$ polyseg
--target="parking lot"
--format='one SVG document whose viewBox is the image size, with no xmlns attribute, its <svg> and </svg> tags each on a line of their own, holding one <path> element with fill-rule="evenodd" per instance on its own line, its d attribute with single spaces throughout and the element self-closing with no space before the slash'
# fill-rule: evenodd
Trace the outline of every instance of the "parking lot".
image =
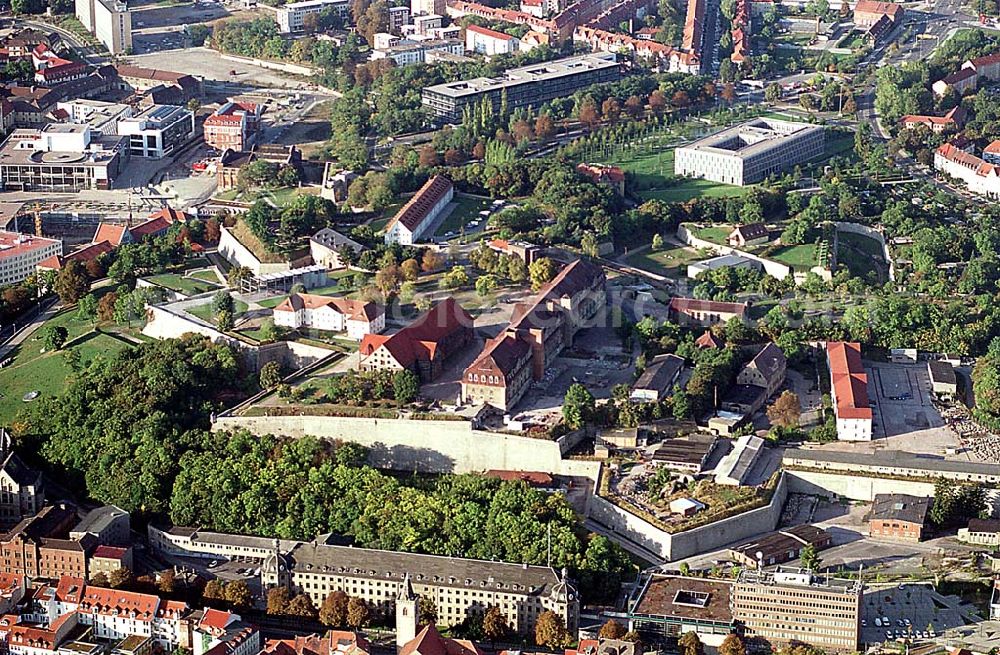
<svg viewBox="0 0 1000 655">
<path fill-rule="evenodd" d="M 871 644 L 899 638 L 908 638 L 914 641 L 927 640 L 938 636 L 946 630 L 964 625 L 968 622 L 966 617 L 975 618 L 975 608 L 962 603 L 956 596 L 944 596 L 934 591 L 930 584 L 904 584 L 866 589 L 862 603 L 862 641 Z"/>
<path fill-rule="evenodd" d="M 228 85 L 232 94 L 236 94 L 257 88 L 309 89 L 311 84 L 286 76 L 279 72 L 255 66 L 240 61 L 226 60 L 219 52 L 203 47 L 182 48 L 175 45 L 171 50 L 144 52 L 128 58 L 132 64 L 145 67 L 195 75 L 203 78 L 207 81 L 214 81 Z"/>
</svg>

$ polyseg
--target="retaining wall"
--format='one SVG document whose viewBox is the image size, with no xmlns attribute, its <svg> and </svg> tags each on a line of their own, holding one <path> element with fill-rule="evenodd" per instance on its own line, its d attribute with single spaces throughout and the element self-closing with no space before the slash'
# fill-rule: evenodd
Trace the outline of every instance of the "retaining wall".
<svg viewBox="0 0 1000 655">
<path fill-rule="evenodd" d="M 583 474 L 596 479 L 596 463 L 563 461 L 559 442 L 476 430 L 466 421 L 365 418 L 357 417 L 299 416 L 254 417 L 250 416 L 221 416 L 212 426 L 213 431 L 245 429 L 255 434 L 271 434 L 292 437 L 310 436 L 356 442 L 370 449 L 369 462 L 372 466 L 397 470 L 436 473 L 455 473 L 478 472 L 493 469 L 539 471 L 563 475 Z"/>
<path fill-rule="evenodd" d="M 827 472 L 785 469 L 785 475 L 789 480 L 789 492 L 800 493 L 831 498 L 837 496 L 857 501 L 872 502 L 876 494 L 903 494 L 926 497 L 934 497 L 935 485 L 931 482 L 891 478 L 869 477 Z M 1000 509 L 1000 490 L 989 489 L 986 496 L 995 509 Z"/>
<path fill-rule="evenodd" d="M 318 69 L 286 62 L 281 62 L 224 54 L 220 56 L 224 60 L 236 62 L 279 71 L 291 74 L 305 76 L 314 76 L 318 73 Z"/>
<path fill-rule="evenodd" d="M 292 265 L 288 262 L 272 263 L 263 263 L 245 246 L 234 237 L 228 228 L 222 226 L 218 248 L 219 254 L 231 263 L 248 268 L 257 276 L 273 273 L 284 272 L 290 270 Z"/>
<path fill-rule="evenodd" d="M 614 533 L 659 555 L 668 561 L 680 560 L 699 553 L 711 551 L 732 543 L 774 530 L 778 525 L 789 488 L 785 473 L 781 475 L 772 497 L 766 506 L 684 532 L 668 533 L 597 495 L 590 499 L 590 518 L 603 525 Z"/>
<path fill-rule="evenodd" d="M 884 260 L 889 264 L 889 279 L 895 281 L 895 272 L 891 255 L 889 248 L 882 231 L 871 227 L 855 223 L 834 221 L 837 231 L 849 232 L 865 236 L 876 241 L 881 247 Z"/>
</svg>

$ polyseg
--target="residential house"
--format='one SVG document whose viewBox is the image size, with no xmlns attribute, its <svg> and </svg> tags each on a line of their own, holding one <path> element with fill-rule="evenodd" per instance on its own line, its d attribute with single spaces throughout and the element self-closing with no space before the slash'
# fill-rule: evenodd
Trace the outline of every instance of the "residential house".
<svg viewBox="0 0 1000 655">
<path fill-rule="evenodd" d="M 275 325 L 292 329 L 309 329 L 334 332 L 346 332 L 350 338 L 360 341 L 370 334 L 377 334 L 385 329 L 385 314 L 382 308 L 373 303 L 336 296 L 327 296 L 302 293 L 293 293 L 273 309 L 273 316 Z"/>
<path fill-rule="evenodd" d="M 770 398 L 784 383 L 787 364 L 783 351 L 773 343 L 767 343 L 756 355 L 739 373 L 736 380 L 737 384 L 753 385 L 766 388 L 766 396 Z"/>
<path fill-rule="evenodd" d="M 100 545 L 93 550 L 88 559 L 88 572 L 91 580 L 98 572 L 108 576 L 120 569 L 134 570 L 133 550 L 131 546 L 127 547 Z"/>
<path fill-rule="evenodd" d="M 363 245 L 330 228 L 323 228 L 310 238 L 310 254 L 314 263 L 322 265 L 331 270 L 347 268 L 349 264 L 341 255 L 345 248 L 350 250 L 356 255 L 360 253 L 365 249 Z"/>
<path fill-rule="evenodd" d="M 956 106 L 945 114 L 943 117 L 924 115 L 907 115 L 902 117 L 901 122 L 904 128 L 909 129 L 914 129 L 921 124 L 926 127 L 936 134 L 946 131 L 956 131 L 960 130 L 964 127 L 967 116 L 966 110 L 960 106 Z"/>
<path fill-rule="evenodd" d="M 855 5 L 853 14 L 855 26 L 862 29 L 866 29 L 871 27 L 877 23 L 884 17 L 888 17 L 894 24 L 898 24 L 902 20 L 904 13 L 904 5 L 893 2 L 880 2 L 872 0 L 859 0 Z"/>
<path fill-rule="evenodd" d="M 622 167 L 611 165 L 579 163 L 576 168 L 577 172 L 587 177 L 597 184 L 604 184 L 611 187 L 619 196 L 624 196 L 626 179 L 625 173 Z"/>
<path fill-rule="evenodd" d="M 765 224 L 759 223 L 746 224 L 738 226 L 731 231 L 727 237 L 727 241 L 730 246 L 737 248 L 742 248 L 767 243 L 769 239 L 769 232 Z"/>
<path fill-rule="evenodd" d="M 721 349 L 725 347 L 723 340 L 714 334 L 707 328 L 702 335 L 695 340 L 695 345 L 700 349 Z"/>
<path fill-rule="evenodd" d="M 437 303 L 406 327 L 392 335 L 367 334 L 362 340 L 360 347 L 361 367 L 366 370 L 413 370 L 426 382 L 436 379 L 443 367 L 444 362 L 464 347 L 473 337 L 473 317 L 452 298 L 450 297 Z"/>
<path fill-rule="evenodd" d="M 465 50 L 488 56 L 503 54 L 512 54 L 517 51 L 519 43 L 518 38 L 501 32 L 472 24 L 465 27 Z"/>
<path fill-rule="evenodd" d="M 29 468 L 14 451 L 9 449 L 9 438 L 4 430 L 0 429 L 0 434 L 5 444 L 0 453 L 3 458 L 0 468 L 0 527 L 10 527 L 29 517 L 36 515 L 42 508 L 45 498 L 45 490 L 42 475 L 39 471 Z"/>
</svg>

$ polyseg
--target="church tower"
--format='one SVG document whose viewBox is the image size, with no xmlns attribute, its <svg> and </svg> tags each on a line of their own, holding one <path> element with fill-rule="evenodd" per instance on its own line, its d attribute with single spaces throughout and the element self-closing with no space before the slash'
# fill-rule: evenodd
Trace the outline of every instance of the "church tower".
<svg viewBox="0 0 1000 655">
<path fill-rule="evenodd" d="M 418 624 L 419 600 L 413 589 L 409 573 L 406 573 L 400 591 L 396 598 L 396 639 L 397 651 L 416 637 Z"/>
</svg>

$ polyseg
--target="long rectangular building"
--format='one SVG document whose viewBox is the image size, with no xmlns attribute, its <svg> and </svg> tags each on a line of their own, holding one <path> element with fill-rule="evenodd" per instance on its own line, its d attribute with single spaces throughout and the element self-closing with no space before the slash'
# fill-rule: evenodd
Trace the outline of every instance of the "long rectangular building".
<svg viewBox="0 0 1000 655">
<path fill-rule="evenodd" d="M 478 106 L 486 97 L 498 110 L 506 97 L 506 105 L 511 110 L 530 107 L 537 109 L 544 103 L 554 99 L 571 95 L 579 90 L 595 84 L 618 81 L 621 76 L 621 68 L 614 53 L 592 53 L 511 69 L 496 78 L 483 77 L 435 85 L 424 88 L 422 94 L 422 104 L 436 117 L 447 122 L 456 122 L 461 120 L 465 108 Z"/>
<path fill-rule="evenodd" d="M 779 568 L 774 572 L 744 570 L 731 592 L 731 605 L 734 617 L 743 624 L 746 637 L 761 637 L 775 644 L 803 643 L 830 651 L 857 651 L 859 643 L 862 585 L 857 581 L 828 580 L 824 582 L 805 570 Z"/>
<path fill-rule="evenodd" d="M 328 9 L 333 11 L 342 16 L 346 16 L 348 12 L 348 0 L 304 0 L 299 2 L 288 3 L 277 8 L 276 19 L 280 32 L 285 33 L 302 32 L 306 27 L 306 16 L 319 14 Z"/>
<path fill-rule="evenodd" d="M 283 585 L 295 593 L 306 593 L 317 607 L 334 591 L 343 590 L 353 597 L 360 597 L 379 610 L 390 611 L 407 578 L 417 594 L 434 600 L 440 623 L 454 625 L 489 605 L 498 606 L 518 634 L 529 634 L 542 611 L 551 610 L 560 616 L 574 635 L 578 619 L 577 592 L 565 577 L 548 567 L 330 545 L 318 542 L 302 542 L 209 532 L 193 528 L 160 529 L 151 525 L 148 529 L 149 542 L 154 551 L 175 555 L 235 559 L 259 563 L 261 570 L 261 583 L 264 589 Z"/>
<path fill-rule="evenodd" d="M 878 450 L 874 452 L 860 452 L 819 449 L 789 449 L 785 450 L 782 459 L 782 467 L 815 470 L 857 476 L 873 476 L 927 480 L 942 478 L 963 482 L 971 482 L 995 485 L 1000 483 L 1000 468 L 996 464 L 944 459 L 937 456 L 894 450 Z"/>
<path fill-rule="evenodd" d="M 830 376 L 830 387 L 835 416 L 838 439 L 846 441 L 872 441 L 873 417 L 867 390 L 867 375 L 862 363 L 860 344 L 851 342 L 827 342 L 827 360 Z"/>
<path fill-rule="evenodd" d="M 769 175 L 824 154 L 824 131 L 821 126 L 764 118 L 757 118 L 695 141 L 675 151 L 674 174 L 696 177 L 721 183 L 741 186 L 760 182 Z"/>
</svg>

